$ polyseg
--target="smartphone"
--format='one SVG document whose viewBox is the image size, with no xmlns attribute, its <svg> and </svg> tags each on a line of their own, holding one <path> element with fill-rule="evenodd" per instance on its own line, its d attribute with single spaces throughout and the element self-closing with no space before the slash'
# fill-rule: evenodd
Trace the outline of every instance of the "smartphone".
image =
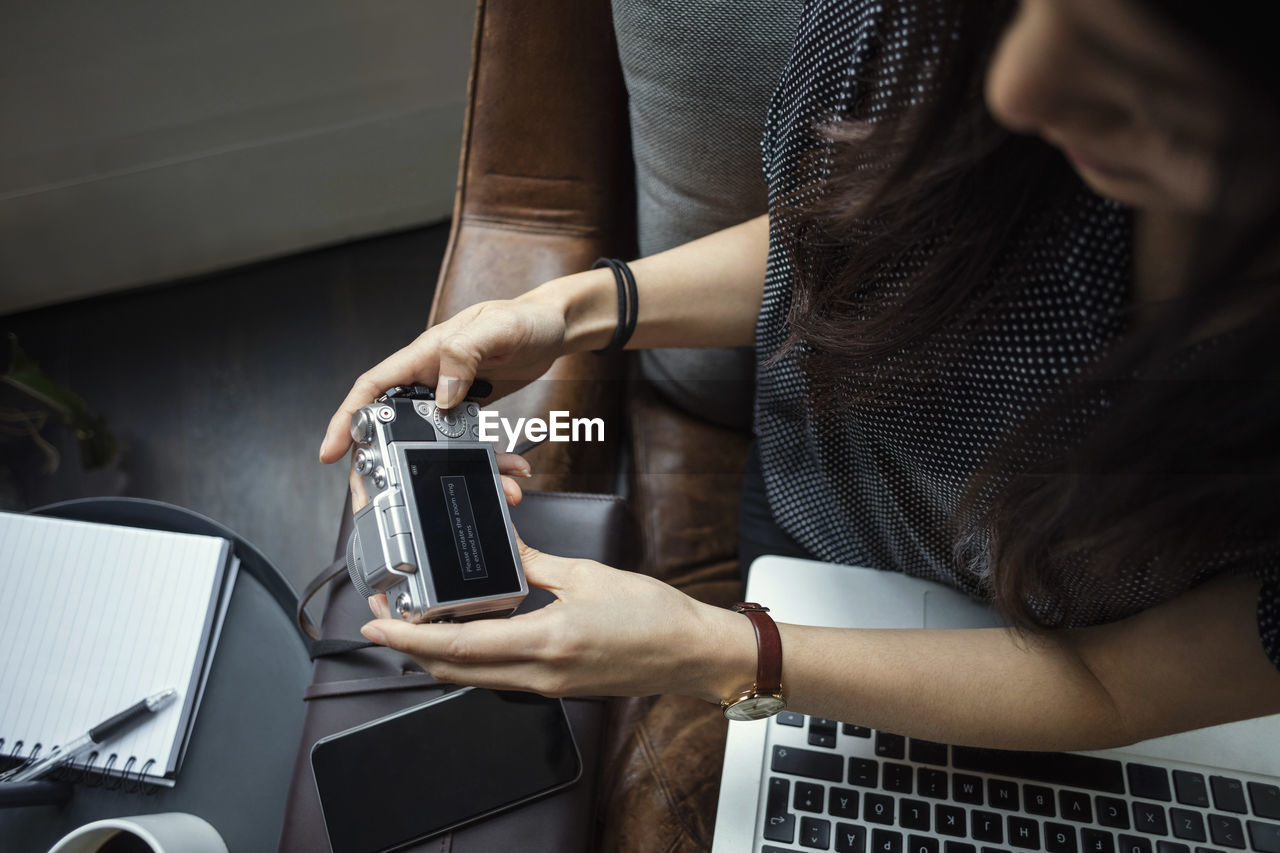
<svg viewBox="0 0 1280 853">
<path fill-rule="evenodd" d="M 376 853 L 404 846 L 526 802 L 575 783 L 582 773 L 581 759 L 562 702 L 534 694 L 465 687 L 424 704 L 324 738 L 311 747 L 311 762 L 330 844 L 334 853 Z"/>
</svg>

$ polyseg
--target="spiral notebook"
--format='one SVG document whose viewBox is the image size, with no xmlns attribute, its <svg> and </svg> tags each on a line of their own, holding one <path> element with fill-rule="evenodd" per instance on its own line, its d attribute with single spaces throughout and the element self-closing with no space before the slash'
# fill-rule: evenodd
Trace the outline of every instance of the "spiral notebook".
<svg viewBox="0 0 1280 853">
<path fill-rule="evenodd" d="M 222 538 L 6 513 L 0 513 L 0 756 L 8 765 L 69 741 L 146 696 L 174 687 L 179 698 L 152 718 L 80 760 L 73 777 L 124 777 L 161 785 L 173 785 L 189 740 L 238 569 L 229 541 Z"/>
</svg>

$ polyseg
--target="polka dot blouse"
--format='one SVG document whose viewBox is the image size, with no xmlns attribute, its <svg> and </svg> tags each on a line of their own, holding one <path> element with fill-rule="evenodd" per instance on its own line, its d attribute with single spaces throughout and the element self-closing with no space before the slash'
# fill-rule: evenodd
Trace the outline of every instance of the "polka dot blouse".
<svg viewBox="0 0 1280 853">
<path fill-rule="evenodd" d="M 831 148 L 814 127 L 845 117 L 871 121 L 891 105 L 883 83 L 907 62 L 902 34 L 919 17 L 921 4 L 860 2 L 809 1 L 805 6 L 793 51 L 770 105 L 762 149 L 770 195 L 771 235 L 764 296 L 757 328 L 758 378 L 756 429 L 769 505 L 779 525 L 820 559 L 892 570 L 945 583 L 975 596 L 983 595 L 984 564 L 958 566 L 948 528 L 973 478 L 1016 427 L 1118 338 L 1129 293 L 1129 217 L 1121 207 L 1080 187 L 1072 204 L 1057 207 L 1050 224 L 1055 241 L 1015 240 L 1007 252 L 1024 281 L 975 340 L 945 329 L 931 336 L 917 371 L 875 405 L 812 418 L 813 408 L 805 375 L 793 357 L 767 365 L 785 339 L 793 276 L 787 249 L 794 201 L 817 198 L 831 166 Z M 1270 658 L 1280 667 L 1280 568 L 1267 575 L 1258 610 L 1259 631 Z M 1130 584 L 1108 608 L 1086 608 L 1074 624 L 1088 624 L 1159 603 L 1156 591 Z M 923 247 L 873 284 L 889 289 L 906 289 L 928 258 Z M 1066 431 L 1046 429 L 1025 453 L 1063 445 Z M 874 44 L 887 51 L 877 79 L 867 79 L 867 57 Z M 973 531 L 982 552 L 984 531 Z"/>
</svg>

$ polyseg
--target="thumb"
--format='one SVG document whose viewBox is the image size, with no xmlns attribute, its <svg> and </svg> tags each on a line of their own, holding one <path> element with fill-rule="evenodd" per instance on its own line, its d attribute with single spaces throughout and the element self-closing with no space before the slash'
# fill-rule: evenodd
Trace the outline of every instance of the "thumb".
<svg viewBox="0 0 1280 853">
<path fill-rule="evenodd" d="M 380 645 L 407 652 L 412 644 L 413 636 L 412 630 L 414 626 L 401 620 L 390 618 L 389 614 L 372 620 L 361 627 L 360 632 L 367 639 Z"/>
<path fill-rule="evenodd" d="M 571 581 L 572 568 L 578 561 L 545 553 L 531 547 L 517 533 L 516 537 L 520 559 L 528 582 L 532 585 L 557 593 L 567 588 Z"/>
</svg>

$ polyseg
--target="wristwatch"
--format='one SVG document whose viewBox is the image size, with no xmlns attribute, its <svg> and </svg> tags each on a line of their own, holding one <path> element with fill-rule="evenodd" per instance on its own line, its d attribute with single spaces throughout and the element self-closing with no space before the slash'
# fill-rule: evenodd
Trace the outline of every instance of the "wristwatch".
<svg viewBox="0 0 1280 853">
<path fill-rule="evenodd" d="M 774 621 L 768 614 L 768 608 L 752 602 L 739 602 L 731 608 L 736 612 L 743 613 L 752 622 L 757 640 L 758 660 L 756 678 L 752 688 L 721 703 L 723 713 L 727 719 L 745 721 L 763 719 L 774 715 L 787 708 L 782 689 L 781 673 L 782 667 L 782 650 L 780 634 Z"/>
</svg>

